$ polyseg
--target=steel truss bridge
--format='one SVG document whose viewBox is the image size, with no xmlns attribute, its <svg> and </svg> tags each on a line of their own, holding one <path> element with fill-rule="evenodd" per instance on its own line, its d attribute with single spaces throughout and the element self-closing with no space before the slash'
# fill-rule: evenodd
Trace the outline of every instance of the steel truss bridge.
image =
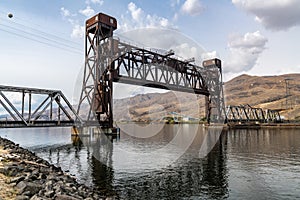
<svg viewBox="0 0 300 200">
<path fill-rule="evenodd" d="M 40 89 L 28 88 L 22 87 L 0 86 L 0 128 L 32 127 L 46 127 L 69 126 L 73 126 L 76 124 L 81 124 L 82 121 L 64 95 L 61 91 Z"/>
<path fill-rule="evenodd" d="M 273 122 L 275 123 L 277 122 L 281 122 L 281 119 L 280 114 L 278 110 L 274 110 L 251 107 L 250 105 L 240 105 L 238 106 L 227 106 L 226 109 L 226 120 L 228 123 L 233 122 L 239 122 L 243 123 L 250 122 L 269 123 Z"/>
<path fill-rule="evenodd" d="M 206 106 L 208 121 L 221 122 L 225 120 L 225 112 L 222 82 L 222 75 L 221 62 L 219 59 L 215 59 L 204 61 L 202 67 L 192 64 L 186 60 L 181 60 L 175 57 L 172 49 L 163 53 L 159 53 L 124 43 L 113 37 L 113 31 L 117 29 L 117 19 L 100 13 L 86 21 L 86 35 L 85 40 L 86 44 L 85 51 L 85 67 L 79 104 L 78 103 L 77 114 L 84 117 L 83 121 L 92 121 L 97 120 L 102 127 L 113 127 L 113 107 L 112 103 L 113 95 L 113 82 L 123 83 L 163 89 L 193 93 L 206 96 L 207 105 Z M 81 112 L 86 105 L 89 109 L 86 113 Z"/>
<path fill-rule="evenodd" d="M 217 59 L 205 60 L 200 67 L 191 63 L 191 60 L 182 60 L 175 56 L 175 52 L 171 50 L 161 53 L 131 45 L 123 42 L 113 37 L 113 33 L 117 28 L 117 19 L 104 14 L 100 13 L 86 21 L 85 52 L 85 66 L 80 97 L 76 111 L 71 105 L 61 91 L 28 88 L 20 87 L 0 86 L 0 128 L 17 127 L 40 127 L 63 126 L 78 126 L 99 125 L 103 128 L 113 129 L 113 83 L 115 82 L 192 93 L 205 96 L 206 102 L 205 106 L 207 121 L 216 123 L 249 121 L 270 122 L 280 118 L 279 112 L 270 110 L 264 111 L 258 108 L 253 108 L 249 105 L 243 106 L 229 106 L 225 112 L 221 61 Z"/>
</svg>

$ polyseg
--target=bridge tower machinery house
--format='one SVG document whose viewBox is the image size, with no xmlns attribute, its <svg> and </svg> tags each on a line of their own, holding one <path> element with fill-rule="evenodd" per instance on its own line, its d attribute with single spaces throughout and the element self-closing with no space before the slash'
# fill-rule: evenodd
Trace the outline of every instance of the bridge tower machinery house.
<svg viewBox="0 0 300 200">
<path fill-rule="evenodd" d="M 113 38 L 113 31 L 117 29 L 117 19 L 102 13 L 100 13 L 86 21 L 85 50 L 85 66 L 81 92 L 78 106 L 77 113 L 87 124 L 91 124 L 96 123 L 104 128 L 113 128 L 113 82 L 117 82 L 171 90 L 180 91 L 204 95 L 207 97 L 207 115 L 208 121 L 215 122 L 224 122 L 225 118 L 225 111 L 222 84 L 222 78 L 221 61 L 218 59 L 214 59 L 203 62 L 203 67 L 196 66 L 188 61 L 183 61 L 174 57 L 174 51 L 171 50 L 161 54 L 147 49 L 136 47 Z"/>
</svg>

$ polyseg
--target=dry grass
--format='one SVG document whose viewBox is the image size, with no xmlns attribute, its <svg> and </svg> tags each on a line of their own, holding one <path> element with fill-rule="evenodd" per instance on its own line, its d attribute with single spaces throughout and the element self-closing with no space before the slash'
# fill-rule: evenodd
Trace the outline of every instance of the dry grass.
<svg viewBox="0 0 300 200">
<path fill-rule="evenodd" d="M 276 109 L 281 110 L 281 115 L 288 119 L 300 118 L 300 91 L 300 74 L 287 74 L 289 75 L 273 76 L 264 76 L 266 77 L 243 75 L 239 76 L 225 83 L 224 90 L 226 105 L 234 105 L 249 104 L 250 106 L 268 109 Z M 204 117 L 204 98 L 200 94 L 199 101 L 198 99 L 200 110 L 195 104 L 194 98 L 192 98 L 191 94 L 176 92 L 169 92 L 162 94 L 155 93 L 151 94 L 144 94 L 129 98 L 115 101 L 114 110 L 114 119 L 117 120 L 126 119 L 130 120 L 141 119 L 155 119 L 163 117 L 167 115 L 171 112 L 177 112 L 187 116 L 198 118 Z M 284 110 L 286 107 L 286 79 L 289 79 L 290 96 L 288 105 L 292 104 L 293 109 Z"/>
<path fill-rule="evenodd" d="M 225 83 L 225 93 L 226 105 L 233 105 L 248 104 L 254 107 L 258 107 L 267 109 L 271 109 L 282 110 L 280 114 L 287 119 L 294 119 L 298 116 L 300 116 L 300 107 L 298 106 L 300 102 L 300 74 L 286 74 L 288 75 L 274 76 L 256 76 L 242 75 L 235 78 Z M 288 105 L 286 105 L 286 79 L 291 79 L 288 82 L 289 92 L 291 96 L 288 99 Z"/>
<path fill-rule="evenodd" d="M 13 186 L 9 184 L 10 178 L 11 177 L 4 176 L 6 175 L 0 173 L 0 199 L 6 200 L 15 199 L 17 195 L 17 191 L 13 188 Z M 7 150 L 3 150 L 3 147 L 0 147 L 0 159 L 1 157 L 0 168 L 2 168 L 5 161 L 6 162 L 8 161 L 5 159 L 6 155 L 8 155 L 9 152 Z"/>
</svg>

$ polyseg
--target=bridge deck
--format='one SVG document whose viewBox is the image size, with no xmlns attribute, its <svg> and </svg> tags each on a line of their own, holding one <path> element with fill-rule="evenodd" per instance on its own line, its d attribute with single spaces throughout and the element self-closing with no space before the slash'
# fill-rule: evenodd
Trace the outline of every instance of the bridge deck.
<svg viewBox="0 0 300 200">
<path fill-rule="evenodd" d="M 68 120 L 70 121 L 37 121 L 34 123 L 30 123 L 26 124 L 22 121 L 0 121 L 0 128 L 26 128 L 43 127 L 67 127 L 74 126 L 76 125 L 74 121 Z"/>
</svg>

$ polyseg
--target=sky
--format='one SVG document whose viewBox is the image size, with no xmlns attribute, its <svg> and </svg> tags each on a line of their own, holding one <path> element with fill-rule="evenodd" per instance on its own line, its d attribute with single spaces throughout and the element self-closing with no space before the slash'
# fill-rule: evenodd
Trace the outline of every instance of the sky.
<svg viewBox="0 0 300 200">
<path fill-rule="evenodd" d="M 225 81 L 241 74 L 260 75 L 277 75 L 289 73 L 300 73 L 300 62 L 297 58 L 300 51 L 300 0 L 168 0 L 164 1 L 128 0 L 49 0 L 0 0 L 0 85 L 8 85 L 55 89 L 61 89 L 69 99 L 73 98 L 76 85 L 82 78 L 80 73 L 84 66 L 84 40 L 85 20 L 101 11 L 118 19 L 118 28 L 114 35 L 126 38 L 133 43 L 150 47 L 164 49 L 174 48 L 180 57 L 189 58 L 196 56 L 196 64 L 205 59 L 216 57 L 222 60 L 224 77 Z M 120 99 L 126 95 L 127 86 L 119 86 L 119 90 L 115 96 Z M 160 32 L 154 34 L 148 29 L 169 30 L 169 37 L 161 37 Z M 143 34 L 135 35 L 137 30 L 144 30 Z M 142 89 L 131 88 L 131 94 Z M 13 14 L 12 18 L 7 17 L 9 13 Z"/>
</svg>

